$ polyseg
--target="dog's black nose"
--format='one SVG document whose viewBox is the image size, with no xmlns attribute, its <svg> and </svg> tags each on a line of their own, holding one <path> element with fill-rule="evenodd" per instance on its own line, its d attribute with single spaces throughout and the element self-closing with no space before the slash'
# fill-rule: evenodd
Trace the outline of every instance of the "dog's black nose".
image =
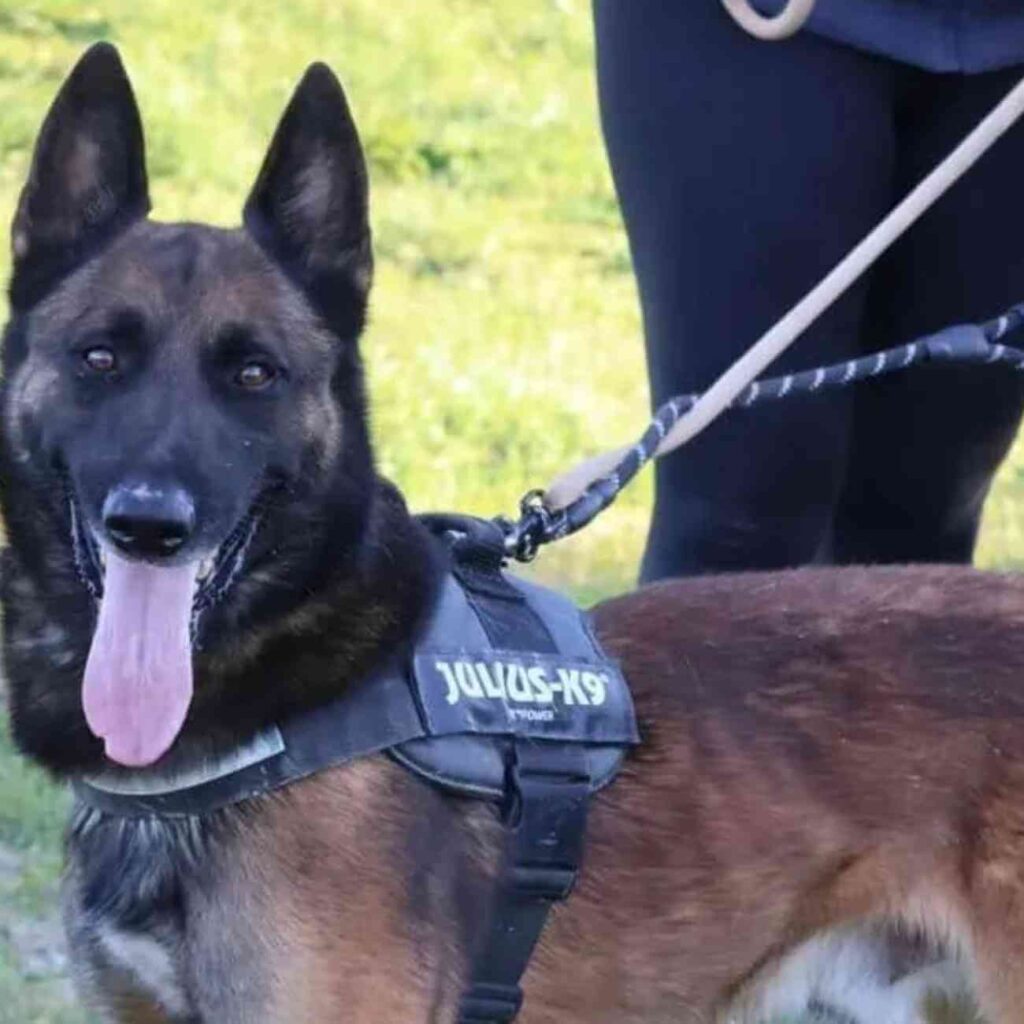
<svg viewBox="0 0 1024 1024">
<path fill-rule="evenodd" d="M 110 539 L 125 553 L 146 557 L 170 556 L 182 547 L 192 534 L 195 526 L 194 502 L 186 491 L 176 486 L 158 486 L 139 483 L 114 487 L 107 495 L 102 511 L 103 524 Z"/>
</svg>

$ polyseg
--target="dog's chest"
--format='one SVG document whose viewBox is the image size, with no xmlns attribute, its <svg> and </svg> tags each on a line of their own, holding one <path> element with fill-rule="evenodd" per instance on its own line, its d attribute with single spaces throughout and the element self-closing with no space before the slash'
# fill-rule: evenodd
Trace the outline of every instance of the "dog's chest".
<svg viewBox="0 0 1024 1024">
<path fill-rule="evenodd" d="M 255 946 L 246 940 L 244 900 L 230 898 L 239 888 L 219 881 L 226 866 L 224 840 L 215 827 L 196 819 L 112 819 L 91 811 L 78 811 L 72 825 L 64 898 L 67 932 L 80 986 L 116 1022 L 115 1008 L 129 1005 L 158 1011 L 170 1021 L 198 1024 L 216 1020 L 220 1024 L 258 1020 L 260 974 Z M 222 1005 L 225 992 L 244 995 L 236 1004 Z"/>
</svg>

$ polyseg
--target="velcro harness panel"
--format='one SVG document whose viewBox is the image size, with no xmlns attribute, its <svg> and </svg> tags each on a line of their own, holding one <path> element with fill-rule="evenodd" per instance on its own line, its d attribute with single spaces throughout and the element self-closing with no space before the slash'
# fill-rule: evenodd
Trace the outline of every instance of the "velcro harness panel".
<svg viewBox="0 0 1024 1024">
<path fill-rule="evenodd" d="M 591 790 L 600 789 L 616 776 L 627 747 L 638 740 L 631 698 L 620 669 L 604 655 L 585 615 L 565 597 L 538 585 L 502 575 L 509 589 L 498 594 L 471 589 L 452 575 L 446 579 L 434 616 L 416 648 L 410 677 L 430 735 L 392 747 L 391 755 L 424 778 L 464 794 L 501 799 L 506 792 L 510 743 L 503 736 L 581 743 Z M 515 629 L 508 623 L 516 617 L 535 616 L 547 632 L 546 651 L 494 648 L 487 628 L 500 601 L 511 606 L 503 618 L 501 639 L 510 645 Z M 541 646 L 535 634 L 529 646 Z"/>
</svg>

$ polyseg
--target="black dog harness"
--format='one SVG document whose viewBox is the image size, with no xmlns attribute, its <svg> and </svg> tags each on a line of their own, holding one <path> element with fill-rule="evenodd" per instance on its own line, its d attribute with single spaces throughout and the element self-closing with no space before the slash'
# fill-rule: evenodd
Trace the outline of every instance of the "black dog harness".
<svg viewBox="0 0 1024 1024">
<path fill-rule="evenodd" d="M 456 1024 L 495 1024 L 514 1020 L 522 1004 L 520 982 L 552 905 L 570 895 L 581 863 L 589 798 L 616 777 L 627 747 L 639 741 L 629 689 L 618 667 L 605 656 L 584 614 L 563 596 L 503 572 L 505 535 L 498 525 L 465 517 L 431 516 L 424 521 L 449 546 L 450 567 L 431 617 L 410 655 L 393 662 L 329 705 L 301 715 L 264 732 L 224 760 L 175 778 L 98 776 L 76 782 L 79 799 L 106 813 L 129 817 L 199 815 L 264 794 L 332 766 L 383 751 L 422 779 L 449 792 L 497 802 L 505 828 L 504 859 L 490 910 L 489 930 L 472 964 L 470 986 L 463 997 Z"/>
</svg>

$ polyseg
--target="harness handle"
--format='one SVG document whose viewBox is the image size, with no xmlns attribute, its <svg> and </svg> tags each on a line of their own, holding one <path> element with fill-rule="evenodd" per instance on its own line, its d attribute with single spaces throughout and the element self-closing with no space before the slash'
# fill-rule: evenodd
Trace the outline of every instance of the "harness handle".
<svg viewBox="0 0 1024 1024">
<path fill-rule="evenodd" d="M 762 15 L 755 11 L 748 0 L 722 0 L 723 6 L 737 24 L 754 37 L 767 41 L 779 41 L 792 37 L 805 25 L 814 9 L 816 0 L 790 0 L 778 14 L 768 17 Z"/>
</svg>

